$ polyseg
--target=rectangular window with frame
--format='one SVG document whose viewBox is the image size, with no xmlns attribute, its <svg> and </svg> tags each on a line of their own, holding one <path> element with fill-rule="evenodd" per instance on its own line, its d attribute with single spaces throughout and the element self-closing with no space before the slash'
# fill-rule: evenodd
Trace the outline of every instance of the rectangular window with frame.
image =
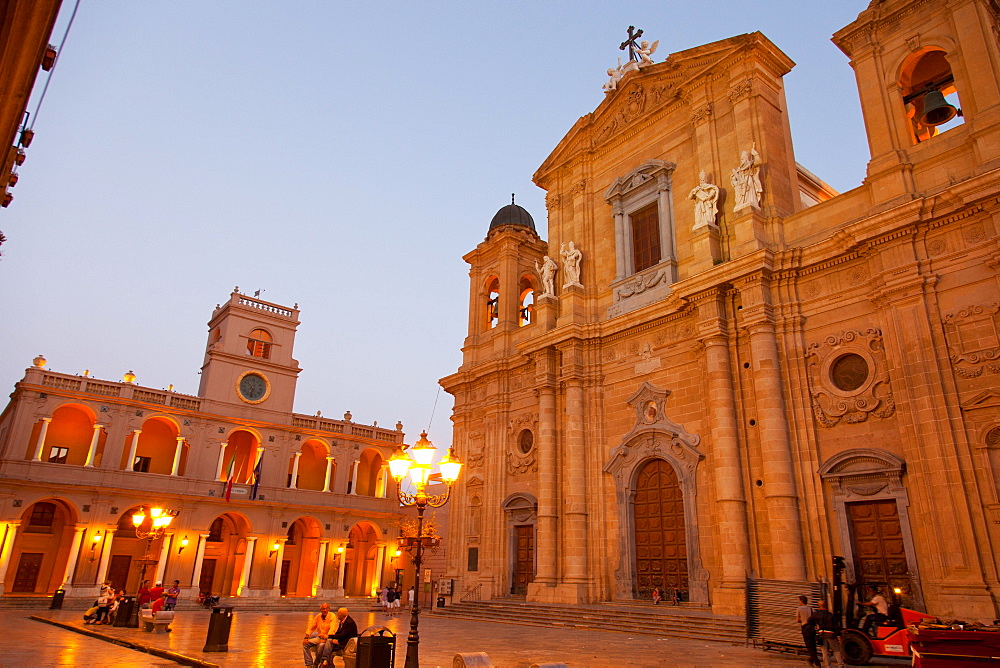
<svg viewBox="0 0 1000 668">
<path fill-rule="evenodd" d="M 659 263 L 661 257 L 658 204 L 654 202 L 633 212 L 629 216 L 631 222 L 634 272 L 640 272 Z"/>
<path fill-rule="evenodd" d="M 140 472 L 148 472 L 150 467 L 151 461 L 151 457 L 141 456 L 136 456 L 133 465 L 133 471 Z"/>
<path fill-rule="evenodd" d="M 24 530 L 25 533 L 43 533 L 52 534 L 56 508 L 54 504 L 46 502 L 39 502 L 34 505 L 27 525 Z"/>
<path fill-rule="evenodd" d="M 50 450 L 48 461 L 49 463 L 66 464 L 69 451 L 67 447 L 53 446 Z"/>
<path fill-rule="evenodd" d="M 479 547 L 468 547 L 467 571 L 478 571 L 478 555 Z"/>
</svg>

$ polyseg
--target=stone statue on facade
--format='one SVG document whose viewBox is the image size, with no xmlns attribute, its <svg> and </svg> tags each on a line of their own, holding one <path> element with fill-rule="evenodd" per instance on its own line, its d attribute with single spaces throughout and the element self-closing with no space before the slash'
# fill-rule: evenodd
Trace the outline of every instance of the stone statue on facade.
<svg viewBox="0 0 1000 668">
<path fill-rule="evenodd" d="M 543 290 L 538 298 L 555 297 L 554 282 L 555 275 L 559 267 L 552 258 L 547 255 L 543 259 L 541 267 L 536 260 L 535 265 L 536 269 L 539 273 L 541 278 Z"/>
<path fill-rule="evenodd" d="M 741 164 L 732 171 L 731 181 L 735 191 L 735 204 L 734 211 L 739 211 L 746 208 L 760 209 L 760 197 L 762 190 L 759 174 L 761 159 L 753 143 L 750 151 L 742 151 L 741 156 Z"/>
<path fill-rule="evenodd" d="M 618 59 L 618 66 L 615 68 L 609 68 L 607 72 L 610 78 L 602 87 L 606 95 L 617 89 L 618 82 L 623 78 L 625 74 L 631 71 L 638 71 L 639 67 L 638 63 L 631 60 L 624 64 L 622 64 L 620 56 Z"/>
<path fill-rule="evenodd" d="M 566 281 L 562 288 L 577 287 L 583 287 L 580 281 L 580 266 L 582 259 L 582 252 L 576 248 L 573 241 L 570 241 L 568 251 L 563 243 L 561 247 L 560 253 L 563 259 L 563 269 Z"/>
<path fill-rule="evenodd" d="M 717 186 L 707 182 L 705 171 L 700 171 L 699 176 L 699 185 L 690 191 L 689 198 L 695 201 L 695 222 L 693 228 L 695 230 L 705 227 L 716 227 L 717 205 L 720 192 Z"/>
<path fill-rule="evenodd" d="M 655 41 L 651 44 L 647 41 L 643 40 L 640 44 L 639 48 L 636 50 L 639 55 L 640 59 L 638 63 L 638 68 L 644 68 L 653 64 L 651 57 L 653 53 L 655 53 L 658 47 L 659 41 Z"/>
</svg>

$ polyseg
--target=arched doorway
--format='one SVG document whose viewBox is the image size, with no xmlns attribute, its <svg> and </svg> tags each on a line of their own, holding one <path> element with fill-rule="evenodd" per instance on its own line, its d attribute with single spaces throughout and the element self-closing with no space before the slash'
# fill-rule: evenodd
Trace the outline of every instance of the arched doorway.
<svg viewBox="0 0 1000 668">
<path fill-rule="evenodd" d="M 374 588 L 380 584 L 381 576 L 381 566 L 379 556 L 383 551 L 378 544 L 379 540 L 379 535 L 376 528 L 370 523 L 363 522 L 354 526 L 350 531 L 347 548 L 344 553 L 345 565 L 345 578 L 344 587 L 346 596 L 370 596 Z"/>
<path fill-rule="evenodd" d="M 282 596 L 303 597 L 313 596 L 319 556 L 320 523 L 312 518 L 306 517 L 298 519 L 289 526 L 286 541 L 283 549 L 279 587 Z"/>
<path fill-rule="evenodd" d="M 688 582 L 686 539 L 683 495 L 676 472 L 669 462 L 662 459 L 651 459 L 639 471 L 636 479 L 633 512 L 637 586 L 639 598 L 648 598 L 652 589 L 658 586 L 664 593 L 678 589 L 686 593 Z"/>
<path fill-rule="evenodd" d="M 22 515 L 11 552 L 9 578 L 9 592 L 14 594 L 51 593 L 61 586 L 75 534 L 75 513 L 62 501 L 55 499 L 45 499 L 31 504 Z"/>
<path fill-rule="evenodd" d="M 210 525 L 198 579 L 199 591 L 226 596 L 237 596 L 241 574 L 246 554 L 249 523 L 241 516 L 234 513 L 227 513 L 217 517 Z"/>
<path fill-rule="evenodd" d="M 509 594 L 522 595 L 526 594 L 528 585 L 533 582 L 536 570 L 535 553 L 535 536 L 537 520 L 537 500 L 528 494 L 516 493 L 507 498 L 501 506 L 506 517 L 509 536 L 509 565 L 510 581 Z"/>
</svg>

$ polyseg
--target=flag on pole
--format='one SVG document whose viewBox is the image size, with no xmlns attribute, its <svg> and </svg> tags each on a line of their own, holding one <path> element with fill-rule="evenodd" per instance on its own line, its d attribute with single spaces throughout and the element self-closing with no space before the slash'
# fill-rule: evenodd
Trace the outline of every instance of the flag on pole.
<svg viewBox="0 0 1000 668">
<path fill-rule="evenodd" d="M 225 500 L 229 503 L 231 495 L 233 485 L 234 469 L 236 454 L 235 456 L 235 452 L 229 464 L 227 476 L 227 483 L 225 493 Z"/>
<path fill-rule="evenodd" d="M 252 500 L 256 500 L 259 486 L 262 469 L 263 455 L 261 454 L 255 467 L 253 473 L 253 485 L 251 490 L 250 499 Z"/>
</svg>

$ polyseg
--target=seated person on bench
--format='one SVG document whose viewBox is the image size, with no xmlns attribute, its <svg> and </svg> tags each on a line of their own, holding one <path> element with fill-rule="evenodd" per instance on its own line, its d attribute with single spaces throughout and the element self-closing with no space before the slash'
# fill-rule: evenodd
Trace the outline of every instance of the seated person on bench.
<svg viewBox="0 0 1000 668">
<path fill-rule="evenodd" d="M 338 625 L 335 632 L 329 634 L 328 640 L 317 649 L 316 666 L 332 666 L 332 656 L 343 651 L 350 639 L 358 636 L 358 630 L 356 622 L 349 616 L 347 608 L 339 608 L 336 614 Z"/>
</svg>

